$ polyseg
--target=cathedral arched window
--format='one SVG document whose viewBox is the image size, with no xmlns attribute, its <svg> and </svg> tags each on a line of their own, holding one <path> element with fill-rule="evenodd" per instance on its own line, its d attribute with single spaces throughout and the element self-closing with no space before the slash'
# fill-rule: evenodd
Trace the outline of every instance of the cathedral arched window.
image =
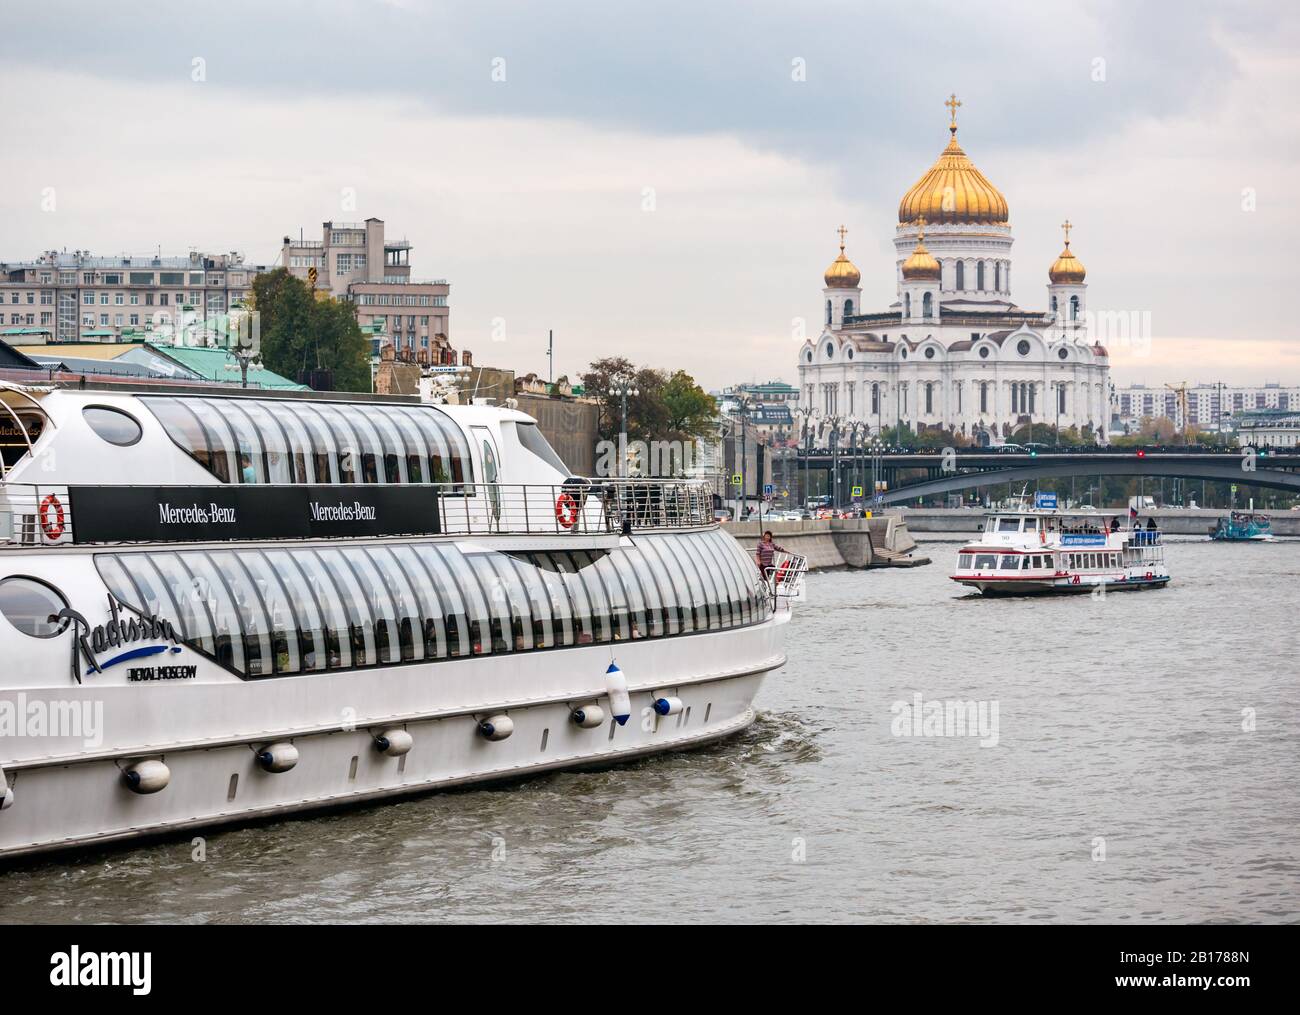
<svg viewBox="0 0 1300 1015">
<path fill-rule="evenodd" d="M 1057 296 L 1053 295 L 1050 302 L 1050 309 L 1053 314 L 1057 313 L 1058 309 L 1058 301 Z"/>
<path fill-rule="evenodd" d="M 985 262 L 981 261 L 977 263 L 976 276 L 976 289 L 982 292 L 985 288 Z"/>
<path fill-rule="evenodd" d="M 873 383 L 871 387 L 871 412 L 878 415 L 880 411 L 880 389 L 878 383 Z"/>
<path fill-rule="evenodd" d="M 983 381 L 980 385 L 980 413 L 988 413 L 988 383 Z"/>
<path fill-rule="evenodd" d="M 1076 295 L 1070 297 L 1070 320 L 1074 321 L 1078 319 L 1079 305 L 1079 297 Z"/>
<path fill-rule="evenodd" d="M 826 324 L 832 324 L 832 304 L 830 300 L 827 300 L 826 305 Z"/>
<path fill-rule="evenodd" d="M 853 316 L 854 311 L 853 299 L 846 299 L 844 307 L 844 313 L 845 317 Z"/>
<path fill-rule="evenodd" d="M 994 287 L 995 291 L 1002 292 L 1001 271 L 1001 262 L 995 262 L 994 273 Z"/>
<path fill-rule="evenodd" d="M 904 293 L 904 317 L 911 317 L 911 298 L 910 293 Z"/>
<path fill-rule="evenodd" d="M 956 264 L 955 289 L 960 290 L 964 290 L 965 286 L 964 273 L 964 263 L 959 260 Z"/>
<path fill-rule="evenodd" d="M 933 304 L 932 293 L 926 292 L 923 297 L 923 316 L 928 319 L 933 316 Z"/>
<path fill-rule="evenodd" d="M 933 383 L 926 383 L 925 388 L 925 413 L 928 415 L 933 413 Z"/>
</svg>

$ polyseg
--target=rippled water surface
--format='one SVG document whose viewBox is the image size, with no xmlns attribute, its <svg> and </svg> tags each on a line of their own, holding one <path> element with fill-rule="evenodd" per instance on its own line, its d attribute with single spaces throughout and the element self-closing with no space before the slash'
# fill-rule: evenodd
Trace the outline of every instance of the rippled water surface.
<svg viewBox="0 0 1300 1015">
<path fill-rule="evenodd" d="M 1300 684 L 1296 661 L 1300 541 L 1237 546 L 1172 540 L 1166 553 L 1176 581 L 1166 590 L 1085 598 L 983 600 L 947 580 L 956 544 L 924 543 L 935 564 L 912 570 L 815 574 L 789 631 L 788 666 L 768 678 L 758 698 L 759 720 L 749 731 L 717 746 L 597 773 L 554 774 L 507 786 L 445 793 L 307 819 L 208 833 L 206 862 L 192 861 L 189 837 L 136 848 L 75 855 L 0 873 L 0 919 L 7 921 L 747 921 L 1294 921 L 1300 918 Z M 891 706 L 918 693 L 928 700 L 962 699 L 998 705 L 998 744 L 985 748 L 973 737 L 900 737 L 891 733 Z M 1243 731 L 1244 709 L 1253 709 L 1255 731 Z"/>
</svg>

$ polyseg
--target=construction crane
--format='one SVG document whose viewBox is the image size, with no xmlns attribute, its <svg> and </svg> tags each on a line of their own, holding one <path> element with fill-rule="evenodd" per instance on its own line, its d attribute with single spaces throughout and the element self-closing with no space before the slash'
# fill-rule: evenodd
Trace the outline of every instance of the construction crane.
<svg viewBox="0 0 1300 1015">
<path fill-rule="evenodd" d="M 1174 392 L 1178 397 L 1177 406 L 1182 422 L 1181 430 L 1185 446 L 1191 443 L 1190 437 L 1193 431 L 1193 427 L 1190 419 L 1188 397 L 1188 384 L 1184 381 L 1180 385 L 1164 384 L 1166 388 Z"/>
</svg>

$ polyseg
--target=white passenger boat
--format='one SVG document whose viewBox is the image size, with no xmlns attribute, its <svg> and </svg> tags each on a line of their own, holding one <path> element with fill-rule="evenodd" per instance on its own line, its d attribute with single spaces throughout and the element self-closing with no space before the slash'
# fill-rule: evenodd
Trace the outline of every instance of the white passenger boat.
<svg viewBox="0 0 1300 1015">
<path fill-rule="evenodd" d="M 763 675 L 782 665 L 788 598 L 803 576 L 800 562 L 765 580 L 752 560 L 713 522 L 710 491 L 694 482 L 575 480 L 526 414 L 487 406 L 437 406 L 399 400 L 7 387 L 0 394 L 7 443 L 0 506 L 0 858 L 281 814 L 577 765 L 603 764 L 717 740 L 748 726 Z"/>
<path fill-rule="evenodd" d="M 952 580 L 986 594 L 1012 595 L 1146 589 L 1162 587 L 1169 583 L 1160 531 L 1126 527 L 1119 518 L 1109 518 L 1094 511 L 1072 512 L 1057 510 L 1052 501 L 1041 501 L 1039 506 L 989 512 L 979 539 L 961 547 Z"/>
</svg>

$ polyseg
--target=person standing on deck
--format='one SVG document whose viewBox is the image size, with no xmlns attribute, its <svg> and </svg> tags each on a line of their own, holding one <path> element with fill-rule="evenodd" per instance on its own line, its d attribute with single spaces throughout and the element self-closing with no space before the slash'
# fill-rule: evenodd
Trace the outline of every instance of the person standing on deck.
<svg viewBox="0 0 1300 1015">
<path fill-rule="evenodd" d="M 775 551 L 789 552 L 784 547 L 774 543 L 772 531 L 768 530 L 763 532 L 762 536 L 756 547 L 756 559 L 760 572 L 765 579 L 767 575 L 767 569 L 771 567 Z"/>
</svg>

